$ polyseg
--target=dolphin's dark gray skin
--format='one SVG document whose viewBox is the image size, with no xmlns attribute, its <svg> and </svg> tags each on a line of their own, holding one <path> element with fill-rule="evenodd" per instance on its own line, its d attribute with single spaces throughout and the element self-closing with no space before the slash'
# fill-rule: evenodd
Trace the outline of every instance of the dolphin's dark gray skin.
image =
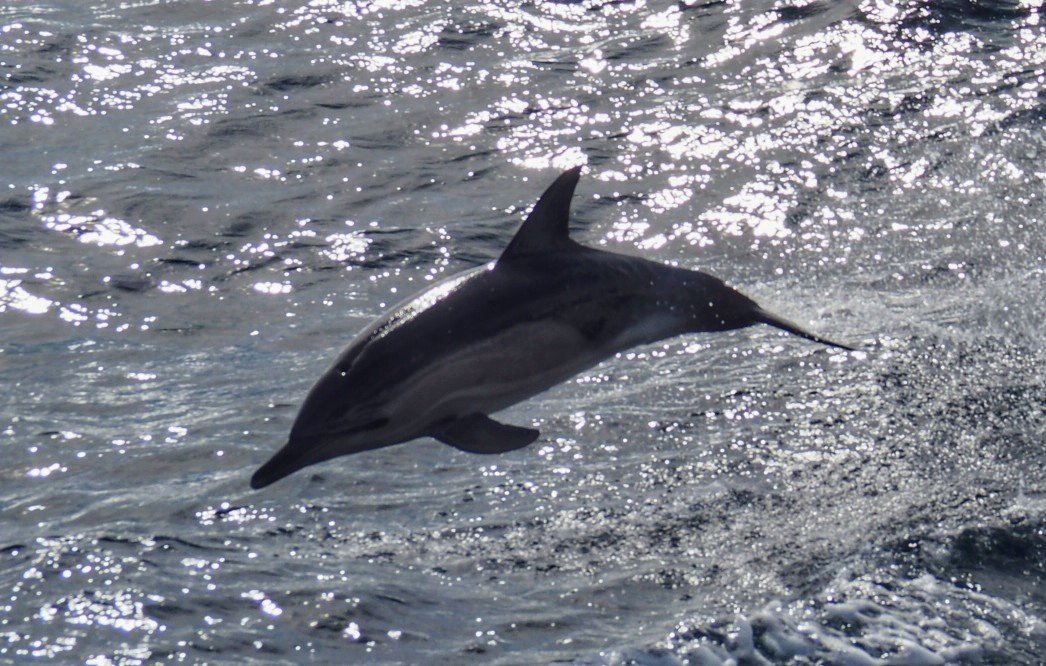
<svg viewBox="0 0 1046 666">
<path fill-rule="evenodd" d="M 762 309 L 757 303 L 708 274 L 582 246 L 568 237 L 569 207 L 581 168 L 564 172 L 542 196 L 498 261 L 448 278 L 393 308 L 358 335 L 308 394 L 292 428 L 288 443 L 253 475 L 250 486 L 259 489 L 307 466 L 339 456 L 385 447 L 426 436 L 472 453 L 500 453 L 522 448 L 537 439 L 539 430 L 496 422 L 489 415 L 539 393 L 625 349 L 685 333 L 723 331 L 764 323 L 823 344 L 850 350 L 847 346 L 826 340 Z"/>
</svg>

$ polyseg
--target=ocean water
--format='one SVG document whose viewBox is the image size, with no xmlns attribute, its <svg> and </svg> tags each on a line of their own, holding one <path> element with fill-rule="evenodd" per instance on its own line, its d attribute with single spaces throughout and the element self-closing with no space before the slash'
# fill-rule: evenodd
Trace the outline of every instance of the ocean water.
<svg viewBox="0 0 1046 666">
<path fill-rule="evenodd" d="M 1046 484 L 1044 354 L 1046 35 L 1040 3 L 1002 0 L 922 1 L 438 2 L 17 0 L 0 8 L 0 630 L 0 662 L 177 663 L 985 664 L 1042 663 L 1046 649 Z M 282 444 L 304 393 L 351 337 L 388 306 L 436 278 L 495 259 L 543 188 L 565 167 L 586 164 L 574 207 L 573 235 L 585 243 L 712 272 L 782 314 L 866 351 L 850 355 L 761 327 L 724 334 L 688 336 L 633 350 L 502 414 L 507 422 L 540 427 L 541 440 L 499 457 L 472 456 L 427 439 L 314 466 L 259 492 L 248 489 L 249 475 Z"/>
</svg>

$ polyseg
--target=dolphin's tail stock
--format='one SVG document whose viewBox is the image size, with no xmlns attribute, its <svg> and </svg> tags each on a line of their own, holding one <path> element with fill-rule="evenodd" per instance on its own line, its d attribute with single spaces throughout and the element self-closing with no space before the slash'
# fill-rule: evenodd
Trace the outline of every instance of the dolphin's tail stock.
<svg viewBox="0 0 1046 666">
<path fill-rule="evenodd" d="M 807 331 L 794 323 L 777 315 L 757 307 L 754 314 L 756 323 L 763 323 L 788 332 L 812 341 L 849 351 L 860 351 L 856 348 L 829 340 Z"/>
</svg>

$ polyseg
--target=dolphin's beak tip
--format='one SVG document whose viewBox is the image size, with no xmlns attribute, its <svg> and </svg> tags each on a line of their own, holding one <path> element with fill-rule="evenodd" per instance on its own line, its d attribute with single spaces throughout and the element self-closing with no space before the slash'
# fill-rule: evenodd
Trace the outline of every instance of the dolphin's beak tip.
<svg viewBox="0 0 1046 666">
<path fill-rule="evenodd" d="M 254 472 L 250 480 L 250 487 L 255 490 L 266 487 L 285 477 L 294 471 L 300 468 L 301 465 L 297 466 L 289 465 L 287 460 L 288 456 L 286 446 Z"/>
<path fill-rule="evenodd" d="M 260 477 L 259 473 L 256 472 L 252 477 L 250 481 L 250 486 L 252 490 L 258 490 L 263 488 L 270 484 L 270 482 Z"/>
</svg>

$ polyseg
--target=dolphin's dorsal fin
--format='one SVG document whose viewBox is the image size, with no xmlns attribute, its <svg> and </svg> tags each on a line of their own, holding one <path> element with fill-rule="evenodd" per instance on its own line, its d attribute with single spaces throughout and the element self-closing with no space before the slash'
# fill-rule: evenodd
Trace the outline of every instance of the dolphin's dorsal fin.
<svg viewBox="0 0 1046 666">
<path fill-rule="evenodd" d="M 520 256 L 544 253 L 568 248 L 573 245 L 569 237 L 569 217 L 570 203 L 581 172 L 581 165 L 563 173 L 550 185 L 540 198 L 514 237 L 502 254 L 500 260 Z"/>
</svg>

